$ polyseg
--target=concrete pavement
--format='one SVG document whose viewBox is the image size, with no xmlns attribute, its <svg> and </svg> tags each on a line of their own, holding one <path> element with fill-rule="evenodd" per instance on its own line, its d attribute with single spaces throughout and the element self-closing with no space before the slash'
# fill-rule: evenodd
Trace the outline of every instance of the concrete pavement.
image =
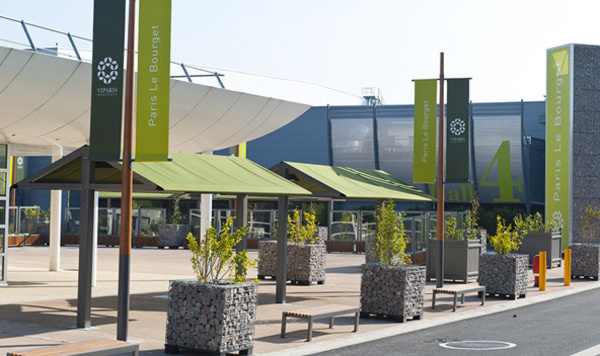
<svg viewBox="0 0 600 356">
<path fill-rule="evenodd" d="M 306 342 L 306 320 L 288 319 L 287 338 L 281 339 L 281 311 L 300 307 L 333 303 L 359 306 L 360 266 L 364 261 L 364 255 L 333 253 L 327 255 L 327 274 L 325 284 L 308 286 L 287 285 L 287 304 L 275 304 L 275 281 L 268 280 L 260 282 L 254 355 L 304 355 L 394 335 L 519 307 L 600 287 L 599 281 L 573 280 L 570 287 L 563 286 L 563 268 L 548 269 L 547 291 L 543 292 L 533 287 L 533 276 L 530 269 L 528 296 L 523 299 L 514 300 L 486 298 L 485 306 L 481 306 L 476 294 L 467 295 L 465 305 L 459 304 L 457 311 L 452 312 L 452 296 L 438 295 L 435 310 L 431 310 L 432 291 L 436 282 L 427 283 L 425 294 L 425 312 L 423 320 L 410 320 L 404 324 L 380 319 L 361 319 L 359 333 L 353 333 L 353 316 L 336 318 L 335 329 L 328 329 L 328 321 L 316 322 L 312 342 Z M 76 320 L 78 247 L 61 247 L 61 272 L 49 272 L 49 247 L 17 247 L 8 249 L 8 286 L 0 288 L 0 353 L 43 346 L 105 338 L 114 339 L 116 334 L 118 275 L 118 248 L 99 247 L 97 281 L 92 291 L 92 328 L 84 330 L 75 328 Z M 130 286 L 131 298 L 129 340 L 140 343 L 141 355 L 163 355 L 168 287 L 170 279 L 194 278 L 189 260 L 192 254 L 187 250 L 159 250 L 155 248 L 132 249 Z M 256 268 L 250 271 L 250 278 L 256 278 Z M 251 256 L 256 258 L 256 252 L 250 252 Z"/>
</svg>

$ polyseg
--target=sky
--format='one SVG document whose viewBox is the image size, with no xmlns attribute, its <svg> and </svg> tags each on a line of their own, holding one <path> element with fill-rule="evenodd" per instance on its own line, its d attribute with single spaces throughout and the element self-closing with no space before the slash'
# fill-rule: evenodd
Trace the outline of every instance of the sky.
<svg viewBox="0 0 600 356">
<path fill-rule="evenodd" d="M 504 0 L 492 1 L 470 0 L 234 0 L 172 0 L 172 60 L 225 73 L 223 80 L 226 88 L 319 105 L 359 104 L 363 86 L 378 88 L 386 104 L 412 104 L 414 97 L 413 79 L 439 78 L 440 69 L 440 53 L 444 52 L 444 70 L 446 78 L 471 78 L 470 98 L 475 102 L 492 102 L 544 100 L 545 91 L 546 49 L 570 43 L 600 45 L 600 30 L 597 19 L 600 8 L 599 0 Z M 92 38 L 93 0 L 0 0 L 0 15 L 86 37 Z M 23 36 L 19 26 L 0 19 L 0 40 L 12 36 Z"/>
</svg>

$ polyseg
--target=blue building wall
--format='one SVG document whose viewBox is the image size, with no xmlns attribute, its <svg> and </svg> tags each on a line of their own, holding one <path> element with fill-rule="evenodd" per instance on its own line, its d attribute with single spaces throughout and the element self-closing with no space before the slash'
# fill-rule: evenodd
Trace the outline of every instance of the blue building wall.
<svg viewBox="0 0 600 356">
<path fill-rule="evenodd" d="M 330 165 L 330 154 L 329 133 L 327 115 L 327 107 L 313 107 L 300 117 L 276 131 L 261 138 L 247 143 L 247 157 L 264 167 L 269 168 L 282 161 L 287 161 L 327 165 Z M 229 155 L 229 150 L 219 150 L 214 154 Z"/>
</svg>

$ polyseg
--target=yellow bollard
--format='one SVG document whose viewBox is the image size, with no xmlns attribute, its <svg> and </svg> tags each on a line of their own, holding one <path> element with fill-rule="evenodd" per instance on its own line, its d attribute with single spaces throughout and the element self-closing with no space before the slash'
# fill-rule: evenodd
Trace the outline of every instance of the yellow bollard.
<svg viewBox="0 0 600 356">
<path fill-rule="evenodd" d="M 571 249 L 565 249 L 564 252 L 564 285 L 566 286 L 570 286 L 571 284 Z"/>
<path fill-rule="evenodd" d="M 541 291 L 545 291 L 546 289 L 546 271 L 547 267 L 546 262 L 546 252 L 544 251 L 540 251 L 539 256 L 539 290 Z"/>
</svg>

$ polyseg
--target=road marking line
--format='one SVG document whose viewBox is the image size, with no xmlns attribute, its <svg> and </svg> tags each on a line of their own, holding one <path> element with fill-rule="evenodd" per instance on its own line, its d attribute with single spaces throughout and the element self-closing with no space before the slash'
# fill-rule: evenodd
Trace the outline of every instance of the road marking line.
<svg viewBox="0 0 600 356">
<path fill-rule="evenodd" d="M 600 355 L 600 344 L 595 346 L 594 346 L 585 350 L 584 350 L 570 356 L 596 356 Z"/>
</svg>

